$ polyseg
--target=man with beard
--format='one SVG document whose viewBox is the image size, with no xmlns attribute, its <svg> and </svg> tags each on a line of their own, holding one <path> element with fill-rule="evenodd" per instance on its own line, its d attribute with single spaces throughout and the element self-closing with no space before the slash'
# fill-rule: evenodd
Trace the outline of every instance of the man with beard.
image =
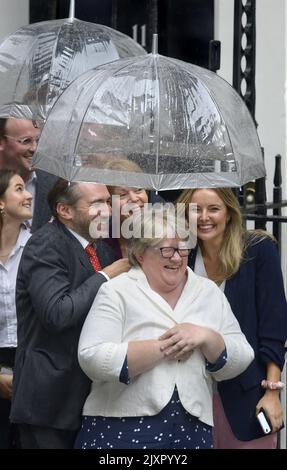
<svg viewBox="0 0 287 470">
<path fill-rule="evenodd" d="M 37 146 L 40 135 L 40 129 L 34 126 L 33 122 L 28 119 L 6 118 L 0 118 L 0 169 L 9 169 L 17 171 L 21 176 L 25 182 L 26 188 L 32 195 L 32 208 L 33 218 L 30 222 L 32 231 L 33 232 L 47 222 L 51 218 L 51 213 L 47 201 L 47 195 L 49 190 L 57 180 L 56 177 L 40 170 L 31 171 L 32 158 Z"/>
<path fill-rule="evenodd" d="M 31 237 L 23 252 L 19 268 L 16 290 L 16 299 L 18 330 L 18 345 L 14 373 L 11 421 L 18 424 L 22 448 L 72 448 L 75 436 L 80 426 L 82 407 L 90 388 L 90 381 L 79 367 L 77 356 L 78 341 L 82 326 L 100 286 L 108 279 L 128 270 L 130 265 L 126 259 L 115 261 L 109 247 L 95 237 L 105 236 L 108 229 L 108 221 L 110 213 L 109 199 L 110 195 L 105 185 L 89 183 L 69 183 L 60 179 L 51 190 L 48 197 L 49 204 L 55 220 L 45 225 Z"/>
</svg>

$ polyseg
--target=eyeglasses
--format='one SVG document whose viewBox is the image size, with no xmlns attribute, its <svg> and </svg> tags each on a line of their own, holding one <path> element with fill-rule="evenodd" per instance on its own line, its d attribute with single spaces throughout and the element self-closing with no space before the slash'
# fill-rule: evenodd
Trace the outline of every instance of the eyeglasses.
<svg viewBox="0 0 287 470">
<path fill-rule="evenodd" d="M 37 146 L 40 138 L 39 136 L 35 137 L 25 137 L 21 139 L 16 138 L 12 136 L 6 135 L 5 136 L 5 137 L 14 141 L 26 147 L 31 147 L 35 142 Z"/>
<path fill-rule="evenodd" d="M 168 247 L 164 247 L 156 248 L 158 247 L 153 247 L 153 249 L 161 251 L 160 252 L 162 257 L 168 259 L 173 257 L 176 251 L 178 253 L 180 257 L 187 257 L 191 251 L 191 249 L 187 248 L 182 248 Z"/>
</svg>

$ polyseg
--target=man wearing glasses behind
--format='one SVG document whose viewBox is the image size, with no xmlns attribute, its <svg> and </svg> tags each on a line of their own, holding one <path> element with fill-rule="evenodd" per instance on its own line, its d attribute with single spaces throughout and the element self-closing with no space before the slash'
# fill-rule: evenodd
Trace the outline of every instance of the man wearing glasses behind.
<svg viewBox="0 0 287 470">
<path fill-rule="evenodd" d="M 20 173 L 26 185 L 26 189 L 33 195 L 32 206 L 33 218 L 31 222 L 31 228 L 33 232 L 40 227 L 50 219 L 51 213 L 47 201 L 47 195 L 49 190 L 56 181 L 56 177 L 40 170 L 31 171 L 32 158 L 37 146 L 40 135 L 40 129 L 34 126 L 31 120 L 26 119 L 6 118 L 0 118 L 0 169 L 12 169 Z"/>
</svg>

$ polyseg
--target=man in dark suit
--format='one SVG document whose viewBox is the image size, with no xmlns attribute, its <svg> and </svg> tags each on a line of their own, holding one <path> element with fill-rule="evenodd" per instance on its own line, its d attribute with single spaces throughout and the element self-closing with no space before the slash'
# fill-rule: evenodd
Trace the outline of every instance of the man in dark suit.
<svg viewBox="0 0 287 470">
<path fill-rule="evenodd" d="M 0 118 L 0 169 L 12 169 L 18 172 L 22 177 L 26 185 L 27 190 L 31 193 L 33 197 L 32 204 L 33 218 L 31 222 L 31 227 L 32 233 L 48 221 L 51 216 L 51 212 L 47 202 L 47 195 L 49 190 L 57 180 L 57 177 L 40 170 L 31 171 L 32 158 L 37 146 L 40 134 L 40 129 L 34 126 L 33 122 L 28 119 L 4 118 Z"/>
<path fill-rule="evenodd" d="M 82 407 L 90 387 L 90 381 L 79 367 L 77 356 L 78 341 L 82 326 L 99 288 L 106 280 L 128 270 L 130 266 L 126 258 L 113 262 L 114 258 L 110 248 L 98 239 L 96 245 L 97 252 L 92 261 L 84 250 L 94 242 L 90 234 L 95 238 L 95 229 L 103 233 L 103 223 L 108 224 L 109 209 L 108 202 L 110 196 L 105 185 L 86 183 L 69 183 L 60 179 L 49 193 L 49 204 L 55 219 L 38 230 L 32 236 L 25 247 L 19 268 L 16 290 L 16 299 L 18 330 L 18 344 L 14 371 L 11 421 L 19 424 L 20 440 L 23 448 L 71 448 L 77 431 L 80 426 Z M 95 257 L 100 264 L 101 272 L 95 272 L 92 263 Z"/>
</svg>

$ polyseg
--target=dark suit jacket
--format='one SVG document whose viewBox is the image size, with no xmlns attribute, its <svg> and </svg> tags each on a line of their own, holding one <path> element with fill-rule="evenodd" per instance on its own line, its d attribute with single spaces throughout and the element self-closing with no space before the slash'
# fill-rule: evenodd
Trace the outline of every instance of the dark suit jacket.
<svg viewBox="0 0 287 470">
<path fill-rule="evenodd" d="M 52 215 L 47 201 L 48 192 L 55 183 L 57 181 L 58 177 L 50 174 L 41 170 L 36 170 L 37 179 L 36 184 L 36 190 L 34 210 L 31 231 L 34 232 L 39 228 L 49 221 Z"/>
<path fill-rule="evenodd" d="M 244 259 L 239 270 L 231 279 L 227 280 L 224 292 L 239 323 L 242 330 L 255 352 L 255 358 L 246 371 L 234 379 L 218 383 L 218 390 L 222 400 L 225 412 L 234 433 L 238 439 L 246 441 L 264 436 L 255 417 L 255 408 L 259 400 L 263 396 L 264 392 L 260 385 L 262 379 L 266 378 L 266 363 L 270 361 L 274 362 L 282 369 L 284 362 L 285 349 L 284 344 L 287 337 L 287 309 L 280 262 L 276 245 L 271 239 L 265 239 L 258 242 L 247 248 Z M 189 267 L 194 268 L 196 249 L 190 254 Z"/>
<path fill-rule="evenodd" d="M 16 301 L 18 328 L 18 344 L 14 371 L 11 421 L 67 430 L 75 430 L 80 427 L 82 407 L 90 388 L 90 381 L 80 368 L 77 357 L 78 341 L 82 326 L 99 288 L 106 279 L 101 273 L 95 273 L 86 253 L 77 239 L 58 220 L 45 225 L 30 238 L 24 250 L 19 268 L 16 289 Z M 97 246 L 98 257 L 103 268 L 114 260 L 109 247 L 98 241 Z"/>
</svg>

